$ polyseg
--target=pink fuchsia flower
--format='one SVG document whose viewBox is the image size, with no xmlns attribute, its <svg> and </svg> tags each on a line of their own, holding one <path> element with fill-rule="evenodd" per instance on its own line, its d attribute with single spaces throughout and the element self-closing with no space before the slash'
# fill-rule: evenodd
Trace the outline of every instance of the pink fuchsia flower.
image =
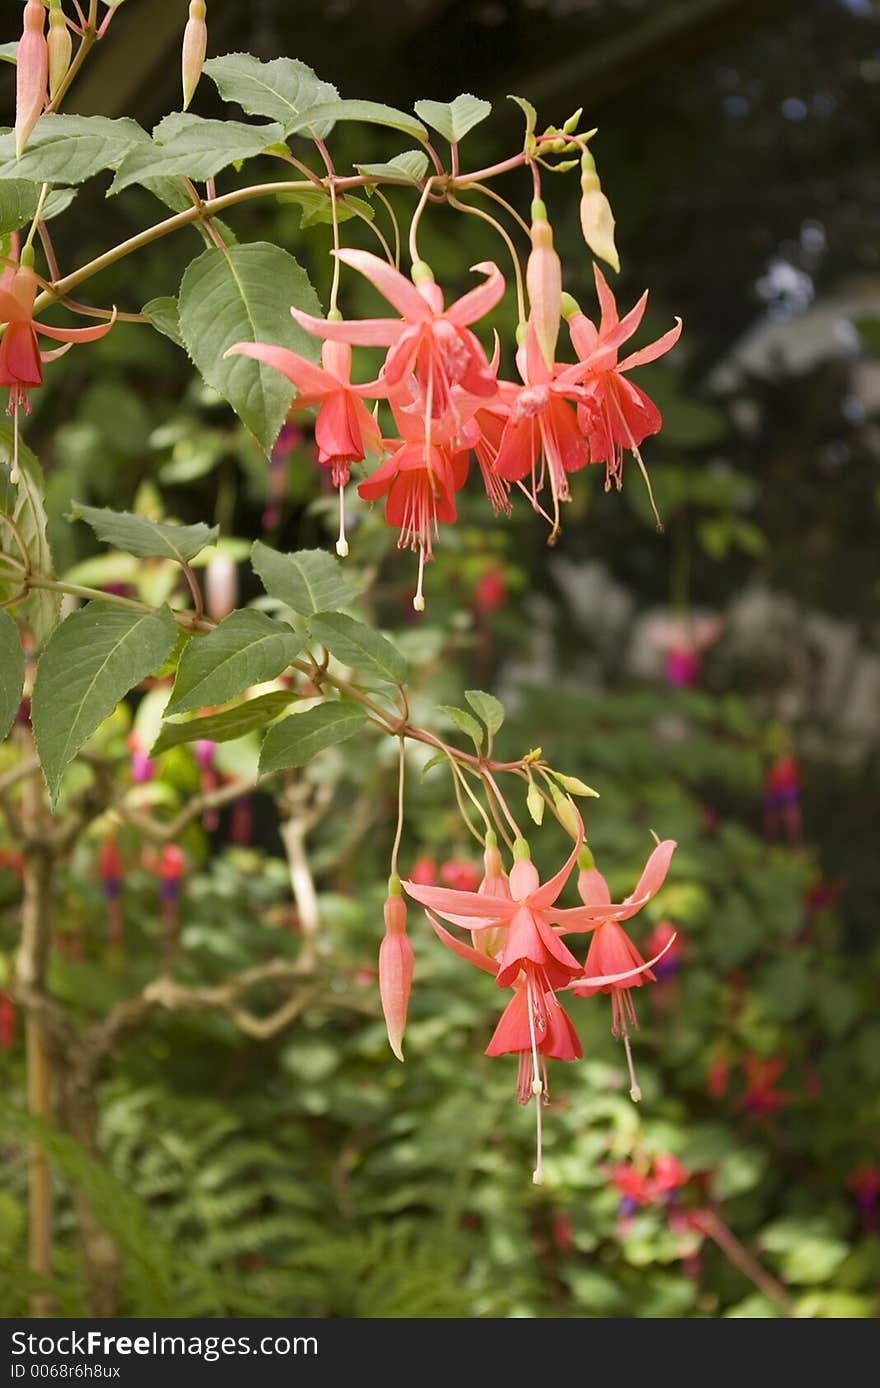
<svg viewBox="0 0 880 1388">
<path fill-rule="evenodd" d="M 351 465 L 364 459 L 367 451 L 380 453 L 380 433 L 378 425 L 364 403 L 364 396 L 377 400 L 387 392 L 378 381 L 361 387 L 351 383 L 351 346 L 343 342 L 325 341 L 322 348 L 322 366 L 318 367 L 299 355 L 285 348 L 259 343 L 236 343 L 224 355 L 236 354 L 253 358 L 272 367 L 286 377 L 300 393 L 293 407 L 299 409 L 320 405 L 314 427 L 319 463 L 330 470 L 333 484 L 340 491 L 340 531 L 336 548 L 341 557 L 347 556 L 342 490 L 349 482 Z"/>
<path fill-rule="evenodd" d="M 128 748 L 131 754 L 131 768 L 132 778 L 135 784 L 144 784 L 150 781 L 155 774 L 156 764 L 148 755 L 137 733 L 133 732 L 128 735 L 127 742 Z"/>
<path fill-rule="evenodd" d="M 504 604 L 507 596 L 507 582 L 503 569 L 497 565 L 492 565 L 482 573 L 476 584 L 474 594 L 474 601 L 477 611 L 488 614 L 496 610 Z"/>
<path fill-rule="evenodd" d="M 15 419 L 15 452 L 11 481 L 17 481 L 18 417 L 20 407 L 30 413 L 29 391 L 43 384 L 42 366 L 64 354 L 75 343 L 92 342 L 104 337 L 115 323 L 115 308 L 110 321 L 88 328 L 59 328 L 34 321 L 34 306 L 38 283 L 33 267 L 33 251 L 28 247 L 24 248 L 21 263 L 8 263 L 0 278 L 0 325 L 5 325 L 0 344 L 0 387 L 7 387 L 10 392 L 8 411 Z M 38 333 L 64 344 L 61 348 L 41 352 L 37 337 Z M 17 236 L 13 240 L 13 252 L 17 255 Z"/>
<path fill-rule="evenodd" d="M 746 1083 L 745 1091 L 736 1102 L 736 1107 L 752 1115 L 764 1117 L 770 1116 L 788 1103 L 790 1096 L 787 1092 L 776 1088 L 777 1083 L 789 1064 L 786 1056 L 778 1056 L 765 1060 L 753 1055 L 746 1055 L 743 1060 L 743 1071 Z"/>
<path fill-rule="evenodd" d="M 400 529 L 398 548 L 407 546 L 419 552 L 418 583 L 412 606 L 417 611 L 424 611 L 424 564 L 433 556 L 433 537 L 439 533 L 439 523 L 454 523 L 457 517 L 454 494 L 466 481 L 468 462 L 467 451 L 457 451 L 448 443 L 430 442 L 424 433 L 422 419 L 398 419 L 403 439 L 387 441 L 393 452 L 357 489 L 362 499 L 375 500 L 385 496 L 385 522 Z"/>
<path fill-rule="evenodd" d="M 366 277 L 401 315 L 400 319 L 371 319 L 355 321 L 320 320 L 297 309 L 290 310 L 298 323 L 309 332 L 328 341 L 389 348 L 381 378 L 390 392 L 406 386 L 406 378 L 414 373 L 422 396 L 421 404 L 426 420 L 456 413 L 452 392 L 456 385 L 472 396 L 489 398 L 497 394 L 497 382 L 482 347 L 469 327 L 497 306 L 506 288 L 504 279 L 494 262 L 483 262 L 472 268 L 486 277 L 485 282 L 446 308 L 429 266 L 419 261 L 414 265 L 412 282 L 381 258 L 364 251 L 345 249 L 335 252 L 337 258 Z M 425 434 L 430 434 L 430 422 L 426 422 Z"/>
<path fill-rule="evenodd" d="M 662 421 L 660 412 L 647 395 L 626 378 L 626 372 L 659 358 L 674 346 L 681 334 L 681 319 L 676 319 L 676 326 L 650 345 L 618 360 L 619 349 L 639 327 L 647 301 L 647 291 L 632 310 L 621 320 L 618 315 L 615 298 L 598 266 L 593 265 L 601 314 L 599 330 L 568 295 L 563 298 L 563 314 L 567 319 L 572 343 L 579 358 L 578 367 L 562 369 L 562 379 L 582 382 L 585 390 L 579 396 L 578 418 L 588 440 L 591 463 L 606 463 L 606 490 L 614 483 L 619 489 L 622 481 L 623 453 L 627 450 L 633 453 L 651 490 L 638 448 L 644 438 L 659 431 Z"/>
<path fill-rule="evenodd" d="M 526 267 L 526 280 L 529 302 L 529 320 L 533 327 L 536 339 L 548 368 L 553 369 L 557 342 L 561 320 L 562 290 L 562 270 L 560 258 L 554 249 L 552 229 L 548 220 L 544 202 L 537 197 L 532 203 L 530 232 L 532 247 Z"/>
<path fill-rule="evenodd" d="M 588 849 L 578 879 L 578 891 L 585 906 L 559 914 L 577 929 L 595 929 L 584 967 L 584 979 L 575 982 L 572 990 L 576 996 L 588 997 L 597 992 L 610 993 L 612 1005 L 612 1034 L 623 1040 L 631 1082 L 630 1094 L 635 1102 L 642 1096 L 633 1068 L 628 1029 L 638 1025 L 629 990 L 656 979 L 651 967 L 673 947 L 675 935 L 668 939 L 659 956 L 646 963 L 622 927 L 621 922 L 631 918 L 656 894 L 665 880 L 676 842 L 667 840 L 658 844 L 648 861 L 633 894 L 617 910 L 610 909 L 610 893 L 605 879 L 595 868 Z M 588 980 L 597 975 L 619 975 L 615 981 L 598 986 Z"/>
<path fill-rule="evenodd" d="M 406 1022 L 414 965 L 413 948 L 406 932 L 406 905 L 399 891 L 399 883 L 395 880 L 384 907 L 385 932 L 379 951 L 379 976 L 380 996 L 390 1046 L 397 1059 L 403 1061 L 402 1045 Z"/>
<path fill-rule="evenodd" d="M 542 1072 L 542 1095 L 549 1095 L 545 1061 L 552 1059 L 568 1061 L 580 1058 L 584 1054 L 573 1024 L 554 993 L 549 992 L 540 997 L 531 989 L 528 981 L 516 980 L 512 997 L 501 1017 L 485 1052 L 489 1057 L 515 1053 L 519 1058 L 517 1086 L 517 1101 L 525 1105 L 534 1096 L 533 1042 L 541 1058 Z"/>
<path fill-rule="evenodd" d="M 18 44 L 16 64 L 16 100 L 15 133 L 16 159 L 20 158 L 46 101 L 49 64 L 48 47 L 45 35 L 45 9 L 40 0 L 27 0 L 23 14 L 23 32 Z"/>
<path fill-rule="evenodd" d="M 622 1162 L 614 1165 L 609 1172 L 610 1180 L 620 1198 L 618 1209 L 619 1216 L 626 1221 L 633 1214 L 638 1206 L 650 1204 L 653 1198 L 650 1179 L 647 1171 L 628 1162 Z"/>
<path fill-rule="evenodd" d="M 451 859 L 443 863 L 440 868 L 440 879 L 443 884 L 456 890 L 472 892 L 480 888 L 481 878 L 480 873 L 473 863 L 463 860 Z"/>
<path fill-rule="evenodd" d="M 666 1153 L 657 1155 L 653 1162 L 650 1185 L 654 1198 L 663 1197 L 668 1199 L 674 1196 L 681 1187 L 687 1183 L 691 1174 L 673 1154 Z"/>
<path fill-rule="evenodd" d="M 500 445 L 508 419 L 508 408 L 493 405 L 476 409 L 470 418 L 463 422 L 461 430 L 461 442 L 472 449 L 478 464 L 486 493 L 495 515 L 502 513 L 509 516 L 512 510 L 509 498 L 510 483 L 498 474 L 495 466 Z"/>
<path fill-rule="evenodd" d="M 416 860 L 410 875 L 410 880 L 420 885 L 433 886 L 437 885 L 438 871 L 438 866 L 435 860 L 427 856 L 423 856 Z"/>
<path fill-rule="evenodd" d="M 548 476 L 554 505 L 552 540 L 559 529 L 558 504 L 571 498 L 567 475 L 586 466 L 590 459 L 587 444 L 570 400 L 576 383 L 564 373 L 555 374 L 546 362 L 539 344 L 534 326 L 530 321 L 526 330 L 526 340 L 517 353 L 517 365 L 524 383 L 521 387 L 501 382 L 502 397 L 508 408 L 508 418 L 494 461 L 494 473 L 511 483 L 532 475 L 532 503 L 537 507 L 537 493 L 543 485 L 545 471 Z"/>
<path fill-rule="evenodd" d="M 183 110 L 186 111 L 193 97 L 201 75 L 205 59 L 207 43 L 206 5 L 204 0 L 190 0 L 188 17 L 182 45 L 181 66 L 183 101 Z"/>
</svg>

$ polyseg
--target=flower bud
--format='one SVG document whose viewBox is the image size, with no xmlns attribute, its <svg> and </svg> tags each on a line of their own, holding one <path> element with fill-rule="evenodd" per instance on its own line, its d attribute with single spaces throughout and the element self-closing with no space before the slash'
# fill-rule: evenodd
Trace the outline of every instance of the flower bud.
<svg viewBox="0 0 880 1388">
<path fill-rule="evenodd" d="M 72 37 L 61 4 L 61 0 L 51 0 L 49 16 L 49 30 L 47 42 L 49 98 L 53 101 L 69 69 L 72 55 Z"/>
<path fill-rule="evenodd" d="M 24 8 L 22 36 L 17 48 L 15 137 L 16 159 L 21 156 L 31 133 L 42 111 L 46 97 L 48 77 L 48 48 L 44 33 L 45 11 L 39 0 L 28 0 Z"/>
<path fill-rule="evenodd" d="M 539 198 L 532 203 L 532 220 L 531 231 L 532 249 L 527 264 L 526 277 L 530 308 L 530 321 L 534 327 L 537 340 L 548 367 L 552 368 L 561 319 L 561 262 L 553 247 L 553 235 L 544 204 Z"/>
<path fill-rule="evenodd" d="M 614 219 L 608 199 L 602 192 L 594 161 L 589 153 L 585 152 L 581 162 L 582 171 L 581 184 L 580 221 L 585 242 L 594 255 L 603 260 L 618 273 L 620 268 L 619 259 L 614 240 Z"/>
<path fill-rule="evenodd" d="M 191 0 L 189 7 L 189 18 L 185 29 L 182 48 L 182 66 L 183 110 L 187 110 L 194 94 L 200 78 L 206 54 L 207 42 L 206 7 L 205 0 Z"/>
<path fill-rule="evenodd" d="M 405 1029 L 414 962 L 412 945 L 406 933 L 406 906 L 402 896 L 392 892 L 385 901 L 384 914 L 386 932 L 379 949 L 379 982 L 381 1002 L 390 1046 L 398 1060 L 403 1061 L 402 1043 Z"/>
</svg>

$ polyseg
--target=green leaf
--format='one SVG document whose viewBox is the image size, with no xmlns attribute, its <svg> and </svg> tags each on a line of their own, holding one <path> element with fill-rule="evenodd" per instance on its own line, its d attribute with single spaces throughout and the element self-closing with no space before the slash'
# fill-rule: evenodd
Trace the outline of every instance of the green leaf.
<svg viewBox="0 0 880 1388">
<path fill-rule="evenodd" d="M 320 316 L 320 303 L 305 273 L 294 258 L 285 251 L 268 243 L 259 242 L 230 247 L 225 252 L 216 247 L 208 250 L 190 264 L 184 274 L 179 295 L 180 331 L 190 357 L 208 384 L 225 397 L 268 455 L 286 416 L 294 394 L 292 384 L 273 368 L 240 355 L 224 359 L 225 351 L 237 341 L 263 341 L 286 347 L 315 362 L 318 355 L 317 341 L 294 322 L 289 311 L 291 305 Z"/>
<path fill-rule="evenodd" d="M 395 108 L 379 103 L 363 100 L 333 100 L 314 107 L 289 128 L 291 133 L 309 133 L 317 122 L 356 121 L 377 124 L 398 130 L 420 141 L 427 141 L 427 131 L 418 119 Z"/>
<path fill-rule="evenodd" d="M 332 224 L 333 216 L 331 194 L 315 187 L 293 189 L 277 194 L 275 199 L 280 203 L 295 204 L 300 206 L 302 210 L 300 225 L 306 227 L 317 224 Z M 340 223 L 350 220 L 359 214 L 372 222 L 375 217 L 374 209 L 366 200 L 348 195 L 344 196 L 340 194 L 337 199 L 337 216 Z"/>
<path fill-rule="evenodd" d="M 182 655 L 172 696 L 166 708 L 166 714 L 175 714 L 224 703 L 252 686 L 277 677 L 297 656 L 305 643 L 304 635 L 256 610 L 245 609 L 230 614 L 209 634 L 189 642 Z"/>
<path fill-rule="evenodd" d="M 508 98 L 520 107 L 526 118 L 526 130 L 524 148 L 527 152 L 532 152 L 536 147 L 535 132 L 537 120 L 537 113 L 535 107 L 525 98 L 510 94 Z"/>
<path fill-rule="evenodd" d="M 321 81 L 310 67 L 296 59 L 280 58 L 263 63 L 250 54 L 234 53 L 206 60 L 203 72 L 215 83 L 222 98 L 238 104 L 247 114 L 264 116 L 281 124 L 286 134 L 302 127 L 300 123 L 311 108 L 333 102 L 338 96 L 337 89 L 331 84 Z M 324 138 L 331 132 L 333 119 L 311 125 L 312 137 Z"/>
<path fill-rule="evenodd" d="M 466 93 L 458 96 L 450 103 L 423 100 L 415 103 L 416 114 L 429 126 L 440 133 L 449 143 L 458 143 L 470 130 L 489 116 L 492 110 L 492 104 Z"/>
<path fill-rule="evenodd" d="M 345 701 L 320 704 L 300 714 L 293 714 L 270 729 L 263 744 L 260 760 L 260 773 L 303 766 L 322 750 L 345 741 L 363 728 L 367 722 L 365 713 L 358 705 Z"/>
<path fill-rule="evenodd" d="M 179 312 L 177 299 L 173 296 L 162 296 L 150 300 L 141 310 L 156 329 L 171 340 L 177 345 L 185 350 L 185 345 L 180 333 Z"/>
<path fill-rule="evenodd" d="M 472 739 L 477 749 L 481 747 L 483 740 L 483 728 L 473 716 L 466 711 L 455 706 L 443 705 L 438 705 L 438 710 L 447 716 L 464 734 Z"/>
<path fill-rule="evenodd" d="M 0 743 L 5 739 L 12 725 L 21 702 L 25 671 L 25 659 L 19 630 L 17 625 L 7 612 L 0 610 Z"/>
<path fill-rule="evenodd" d="M 362 675 L 372 675 L 384 682 L 401 686 L 408 678 L 407 662 L 398 650 L 383 636 L 364 623 L 338 612 L 321 612 L 311 618 L 309 625 L 313 637 L 325 645 L 339 661 L 354 668 Z"/>
<path fill-rule="evenodd" d="M 202 523 L 187 526 L 164 522 L 158 522 L 142 515 L 92 507 L 73 501 L 70 519 L 81 518 L 90 526 L 99 540 L 140 558 L 162 557 L 181 563 L 187 562 L 218 538 L 219 526 L 210 527 Z"/>
<path fill-rule="evenodd" d="M 116 169 L 129 152 L 148 139 L 142 128 L 129 118 L 111 119 L 105 117 L 47 114 L 40 118 L 20 159 L 15 160 L 15 136 L 11 134 L 0 137 L 0 179 L 30 179 L 67 186 L 79 184 L 104 169 Z"/>
<path fill-rule="evenodd" d="M 54 571 L 47 533 L 47 516 L 44 503 L 45 483 L 39 463 L 32 451 L 20 440 L 19 445 L 19 464 L 20 480 L 14 487 L 9 480 L 13 451 L 13 425 L 4 421 L 0 423 L 0 511 L 12 517 L 30 556 L 30 571 L 51 577 Z M 57 623 L 61 599 L 60 594 L 48 590 L 35 588 L 19 606 L 19 613 L 26 621 L 38 644 L 42 644 Z M 0 525 L 0 550 L 20 558 L 20 552 L 8 525 Z M 3 597 L 12 596 L 19 585 L 12 579 L 0 584 Z"/>
<path fill-rule="evenodd" d="M 360 584 L 354 576 L 347 572 L 339 561 L 322 550 L 306 550 L 288 554 L 282 554 L 258 540 L 252 549 L 252 566 L 268 593 L 297 613 L 308 617 L 346 606 L 360 591 Z"/>
<path fill-rule="evenodd" d="M 492 695 L 480 690 L 465 690 L 465 697 L 471 708 L 486 725 L 490 735 L 494 735 L 500 728 L 504 722 L 505 712 L 503 704 Z"/>
<path fill-rule="evenodd" d="M 423 777 L 436 766 L 447 761 L 447 755 L 443 752 L 432 755 L 420 770 Z"/>
<path fill-rule="evenodd" d="M 177 638 L 177 626 L 168 607 L 143 612 L 95 600 L 63 621 L 52 635 L 38 664 L 32 700 L 32 721 L 38 754 L 53 802 L 57 799 L 61 779 L 67 766 L 104 719 L 112 713 L 122 698 L 165 661 Z"/>
<path fill-rule="evenodd" d="M 381 180 L 391 180 L 417 184 L 423 180 L 427 172 L 429 161 L 428 156 L 420 150 L 404 152 L 383 163 L 359 164 L 355 166 L 361 174 Z"/>
<path fill-rule="evenodd" d="M 24 179 L 10 179 L 0 182 L 0 236 L 19 229 L 31 222 L 36 211 L 42 185 Z M 41 214 L 42 220 L 47 221 L 56 216 L 71 204 L 76 195 L 75 190 L 67 188 L 54 191 L 45 200 Z"/>
<path fill-rule="evenodd" d="M 140 183 L 145 179 L 187 176 L 199 182 L 209 179 L 233 163 L 257 156 L 268 146 L 277 143 L 283 136 L 283 128 L 277 123 L 258 126 L 231 121 L 207 120 L 190 113 L 174 113 L 165 117 L 155 128 L 150 145 L 140 145 L 124 157 L 109 190 L 110 195 L 118 193 L 133 183 Z"/>
<path fill-rule="evenodd" d="M 0 61 L 5 61 L 15 65 L 17 61 L 18 41 L 13 41 L 0 45 Z"/>
<path fill-rule="evenodd" d="M 259 730 L 289 707 L 299 696 L 290 691 L 273 691 L 216 714 L 189 719 L 181 723 L 164 722 L 150 755 L 157 755 L 177 745 L 200 740 L 219 742 L 232 741 Z"/>
</svg>

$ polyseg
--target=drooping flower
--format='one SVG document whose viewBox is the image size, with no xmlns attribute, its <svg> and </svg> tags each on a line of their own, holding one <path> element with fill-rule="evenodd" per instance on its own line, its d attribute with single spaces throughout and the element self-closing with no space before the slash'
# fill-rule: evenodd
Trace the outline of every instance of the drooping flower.
<svg viewBox="0 0 880 1388">
<path fill-rule="evenodd" d="M 585 242 L 593 254 L 604 260 L 617 272 L 621 269 L 614 239 L 615 222 L 609 201 L 602 191 L 594 159 L 590 151 L 585 149 L 581 161 L 581 181 L 580 220 Z"/>
<path fill-rule="evenodd" d="M 7 387 L 10 392 L 8 411 L 15 419 L 13 472 L 12 481 L 18 478 L 18 417 L 20 408 L 30 412 L 29 392 L 43 382 L 42 365 L 64 354 L 72 344 L 97 341 L 110 331 L 115 321 L 115 308 L 109 321 L 87 328 L 60 328 L 34 321 L 34 306 L 38 283 L 33 267 L 33 252 L 28 246 L 23 249 L 21 263 L 16 263 L 17 238 L 13 238 L 13 259 L 0 276 L 0 325 L 5 325 L 0 343 L 0 387 Z M 37 338 L 38 333 L 64 344 L 61 348 L 41 352 Z"/>
<path fill-rule="evenodd" d="M 426 434 L 430 434 L 430 420 L 455 412 L 452 391 L 457 385 L 474 397 L 492 397 L 497 391 L 496 377 L 476 336 L 470 330 L 470 325 L 485 316 L 503 298 L 505 279 L 493 262 L 483 262 L 471 268 L 486 277 L 484 283 L 444 309 L 443 296 L 425 262 L 415 262 L 412 282 L 381 258 L 363 250 L 345 249 L 334 252 L 342 262 L 367 277 L 402 317 L 398 319 L 322 320 L 292 308 L 293 317 L 304 329 L 323 339 L 342 343 L 390 347 L 381 376 L 390 391 L 405 386 L 406 378 L 414 373 L 422 396 L 412 404 L 426 415 Z"/>
<path fill-rule="evenodd" d="M 50 0 L 49 19 L 49 31 L 47 39 L 48 85 L 50 102 L 54 100 L 69 69 L 72 55 L 72 39 L 62 7 L 61 0 Z"/>
<path fill-rule="evenodd" d="M 573 985 L 572 991 L 577 996 L 588 997 L 597 992 L 610 993 L 612 1005 L 612 1033 L 624 1042 L 631 1083 L 630 1094 L 635 1102 L 642 1096 L 635 1077 L 627 1028 L 638 1025 L 629 990 L 656 979 L 652 969 L 653 959 L 646 964 L 620 923 L 630 919 L 653 897 L 663 884 L 676 843 L 668 839 L 658 844 L 648 861 L 633 894 L 616 910 L 609 910 L 610 894 L 606 880 L 593 865 L 592 855 L 587 850 L 578 879 L 578 891 L 585 906 L 558 915 L 570 922 L 569 928 L 595 929 L 584 967 L 584 978 Z M 588 980 L 597 975 L 623 975 L 628 969 L 631 973 L 610 983 L 597 986 Z M 660 952 L 661 957 L 674 945 L 674 933 Z"/>
<path fill-rule="evenodd" d="M 443 884 L 456 890 L 473 891 L 479 889 L 481 882 L 480 873 L 471 861 L 459 859 L 451 859 L 444 862 L 440 868 L 440 879 Z"/>
<path fill-rule="evenodd" d="M 385 496 L 385 521 L 400 529 L 398 547 L 408 547 L 419 552 L 418 583 L 412 605 L 417 612 L 425 609 L 423 587 L 425 562 L 433 555 L 433 539 L 439 532 L 439 523 L 454 523 L 457 517 L 454 493 L 463 485 L 467 475 L 468 455 L 466 451 L 456 451 L 450 443 L 428 442 L 421 418 L 400 416 L 398 422 L 403 438 L 384 442 L 392 451 L 373 473 L 358 485 L 358 494 L 365 500 L 376 500 Z M 436 432 L 442 437 L 449 437 L 438 426 Z"/>
<path fill-rule="evenodd" d="M 586 466 L 589 460 L 588 447 L 572 404 L 572 382 L 548 366 L 539 344 L 534 324 L 530 321 L 526 329 L 526 339 L 517 354 L 517 363 L 524 385 L 518 386 L 502 383 L 502 397 L 508 407 L 508 417 L 493 465 L 496 475 L 508 481 L 519 481 L 532 474 L 532 502 L 537 506 L 536 495 L 543 485 L 545 470 L 549 480 L 554 508 L 553 540 L 559 528 L 558 504 L 571 498 L 567 475 Z"/>
<path fill-rule="evenodd" d="M 623 319 L 619 319 L 615 298 L 598 266 L 593 265 L 601 313 L 599 330 L 569 296 L 563 296 L 563 313 L 567 320 L 572 343 L 579 358 L 578 366 L 562 369 L 560 376 L 563 381 L 582 383 L 583 389 L 578 396 L 578 419 L 589 444 L 590 463 L 606 465 L 606 490 L 614 483 L 619 489 L 622 482 L 623 452 L 629 450 L 636 458 L 647 482 L 647 476 L 638 449 L 644 438 L 659 431 L 662 421 L 659 410 L 642 390 L 629 381 L 624 373 L 657 359 L 673 347 L 681 334 L 681 320 L 658 340 L 618 361 L 619 348 L 639 327 L 647 302 L 647 291 Z"/>
<path fill-rule="evenodd" d="M 546 365 L 552 370 L 555 360 L 555 353 L 561 320 L 562 270 L 560 258 L 553 245 L 553 235 L 544 202 L 537 198 L 532 203 L 530 232 L 532 248 L 527 262 L 526 279 L 529 302 L 529 318 Z"/>
<path fill-rule="evenodd" d="M 395 879 L 391 886 L 397 888 L 389 893 L 384 906 L 385 933 L 379 949 L 379 981 L 381 1002 L 390 1046 L 398 1060 L 403 1061 L 402 1045 L 406 1022 L 414 965 L 413 947 L 406 932 L 406 905 L 399 891 L 399 884 Z"/>
<path fill-rule="evenodd" d="M 375 419 L 364 403 L 364 398 L 378 399 L 387 392 L 378 381 L 359 386 L 351 383 L 351 346 L 343 342 L 325 341 L 322 348 L 322 366 L 318 367 L 292 350 L 267 344 L 240 342 L 229 348 L 226 355 L 243 355 L 267 364 L 285 376 L 300 392 L 293 405 L 296 410 L 320 405 L 314 425 L 319 464 L 330 469 L 333 485 L 340 490 L 340 532 L 336 548 L 342 558 L 348 553 L 341 491 L 349 482 L 351 465 L 364 459 L 367 451 L 380 453 L 380 431 Z"/>
</svg>

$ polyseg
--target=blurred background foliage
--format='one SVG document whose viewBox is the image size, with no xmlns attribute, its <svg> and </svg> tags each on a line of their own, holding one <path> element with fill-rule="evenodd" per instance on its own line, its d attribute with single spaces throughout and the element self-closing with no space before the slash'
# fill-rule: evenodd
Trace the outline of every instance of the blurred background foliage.
<svg viewBox="0 0 880 1388">
<path fill-rule="evenodd" d="M 300 56 L 344 93 L 399 104 L 471 90 L 496 102 L 496 115 L 466 142 L 475 166 L 504 156 L 520 137 L 509 90 L 531 97 L 546 124 L 583 105 L 618 226 L 621 307 L 652 288 L 644 341 L 684 317 L 682 346 L 639 378 L 664 411 L 664 433 L 643 448 L 666 529 L 656 534 L 639 477 L 629 466 L 622 496 L 603 494 L 599 476 L 578 476 L 555 551 L 524 504 L 495 524 L 476 490 L 462 498 L 460 525 L 442 536 L 424 622 L 407 612 L 411 575 L 377 514 L 359 513 L 353 556 L 376 569 L 376 610 L 421 663 L 413 714 L 440 727 L 437 707 L 475 684 L 502 694 L 509 709 L 498 752 L 541 744 L 549 760 L 602 792 L 588 807 L 589 841 L 614 890 L 630 891 L 655 831 L 680 843 L 666 889 L 640 919 L 639 944 L 664 920 L 680 930 L 674 968 L 639 997 L 638 1069 L 645 1101 L 633 1107 L 604 997 L 581 1003 L 576 1015 L 586 1059 L 551 1075 L 546 1186 L 529 1185 L 531 1121 L 514 1103 L 513 1061 L 484 1058 L 498 995 L 415 924 L 417 970 L 404 1068 L 390 1056 L 376 1009 L 374 968 L 395 795 L 393 749 L 351 744 L 305 773 L 326 789 L 325 812 L 310 841 L 326 952 L 360 980 L 350 1011 L 314 1008 L 269 1043 L 244 1038 L 224 1017 L 160 1013 L 116 1059 L 101 1091 L 101 1161 L 60 1136 L 44 1137 L 62 1190 L 85 1186 L 124 1257 L 123 1314 L 650 1317 L 779 1315 L 778 1308 L 708 1241 L 701 1252 L 675 1213 L 709 1202 L 788 1289 L 798 1316 L 874 1317 L 880 1252 L 877 789 L 880 692 L 876 551 L 880 393 L 880 237 L 876 159 L 880 25 L 870 0 L 656 0 L 297 4 L 213 5 L 209 49 Z M 258 450 L 169 340 L 125 323 L 92 349 L 59 362 L 35 400 L 29 439 L 47 469 L 55 562 L 85 582 L 132 582 L 122 559 L 98 558 L 88 529 L 64 520 L 71 499 L 221 522 L 225 536 L 291 548 L 329 543 L 335 502 L 322 488 L 307 424 L 270 475 Z M 255 797 L 250 845 L 230 844 L 231 817 L 187 831 L 180 979 L 200 985 L 298 944 L 273 801 Z M 66 868 L 52 989 L 92 1018 L 156 973 L 158 885 L 132 831 L 125 831 L 122 945 L 108 943 L 95 840 L 84 842 Z M 134 114 L 148 128 L 177 104 L 176 52 L 184 9 L 127 0 L 107 54 L 99 52 L 70 109 Z M 0 1193 L 0 1300 L 7 1315 L 25 1313 L 25 1128 L 16 1105 L 3 1110 L 4 1186 Z M 439 768 L 419 779 L 414 760 L 403 863 L 476 861 Z M 55 233 L 63 269 L 158 215 L 146 192 L 111 201 L 90 184 Z M 92 292 L 129 309 L 174 290 L 200 242 L 191 231 L 105 273 Z M 300 227 L 297 207 L 248 204 L 229 219 L 239 239 L 276 239 L 302 259 L 326 302 L 327 227 Z M 441 210 L 425 223 L 425 254 L 451 295 L 467 285 L 466 266 L 493 253 L 478 222 Z M 674 1205 L 624 1206 L 610 1170 L 672 1152 L 692 1174 Z M 571 185 L 547 176 L 547 198 L 570 289 L 590 313 L 595 303 Z M 53 1291 L 67 1315 L 87 1311 L 71 1210 L 64 1204 Z M 166 754 L 151 793 L 180 803 L 199 783 L 189 750 Z M 338 166 L 400 152 L 392 133 L 333 137 Z M 15 948 L 18 890 L 13 867 L 0 867 L 0 950 Z M 8 1093 L 21 1093 L 23 1048 L 8 1024 L 0 1067 Z M 563 840 L 551 828 L 533 837 L 540 866 L 557 863 Z M 254 752 L 245 742 L 223 749 L 225 771 L 248 770 Z M 347 311 L 370 311 L 369 290 L 344 277 Z M 118 737 L 157 711 L 121 711 Z M 506 191 L 524 210 L 530 189 L 514 179 Z M 138 582 L 165 582 L 161 563 Z M 217 115 L 205 89 L 196 109 Z"/>
</svg>

